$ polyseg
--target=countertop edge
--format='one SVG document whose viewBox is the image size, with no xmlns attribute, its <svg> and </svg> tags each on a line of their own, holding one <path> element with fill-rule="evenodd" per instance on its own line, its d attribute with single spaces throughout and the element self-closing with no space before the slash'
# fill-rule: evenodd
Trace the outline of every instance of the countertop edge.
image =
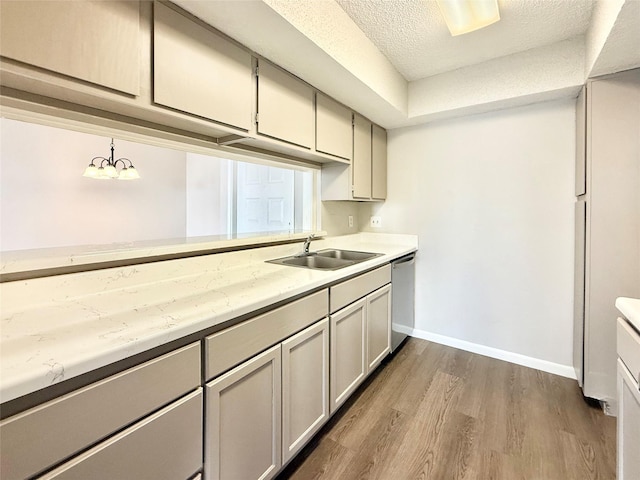
<svg viewBox="0 0 640 480">
<path fill-rule="evenodd" d="M 636 330 L 640 332 L 640 299 L 638 299 L 627 297 L 618 297 L 615 302 L 616 307 L 633 326 Z"/>
</svg>

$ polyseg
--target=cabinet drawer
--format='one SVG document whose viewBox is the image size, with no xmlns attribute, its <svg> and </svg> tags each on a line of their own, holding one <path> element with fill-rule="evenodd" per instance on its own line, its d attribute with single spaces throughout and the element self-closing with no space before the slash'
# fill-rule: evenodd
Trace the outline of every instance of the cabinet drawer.
<svg viewBox="0 0 640 480">
<path fill-rule="evenodd" d="M 371 292 L 391 282 L 391 269 L 390 265 L 386 265 L 377 269 L 359 276 L 330 288 L 330 312 L 332 313 L 367 295 Z"/>
<path fill-rule="evenodd" d="M 618 318 L 617 327 L 617 345 L 618 355 L 629 370 L 637 383 L 639 382 L 640 376 L 640 336 L 623 318 Z"/>
<path fill-rule="evenodd" d="M 158 408 L 176 399 L 200 385 L 200 344 L 193 344 L 108 378 L 4 420 L 0 424 L 0 437 L 2 441 L 2 454 L 0 476 L 3 480 L 20 479 L 33 475 L 85 448 Z"/>
<path fill-rule="evenodd" d="M 299 331 L 327 315 L 328 295 L 327 289 L 321 291 L 214 334 L 205 339 L 205 354 L 206 378 L 210 379 Z"/>
<path fill-rule="evenodd" d="M 202 420 L 203 398 L 202 387 L 194 392 L 82 454 L 44 476 L 40 480 L 49 479 L 67 480 L 78 479 L 105 480 L 124 479 L 185 480 L 191 477 L 202 468 Z"/>
</svg>

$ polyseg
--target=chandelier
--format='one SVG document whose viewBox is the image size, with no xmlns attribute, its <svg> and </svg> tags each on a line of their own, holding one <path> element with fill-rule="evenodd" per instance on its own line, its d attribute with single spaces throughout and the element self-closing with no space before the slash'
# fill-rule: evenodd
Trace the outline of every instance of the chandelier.
<svg viewBox="0 0 640 480">
<path fill-rule="evenodd" d="M 114 142 L 112 137 L 110 146 L 111 154 L 109 158 L 98 156 L 93 158 L 83 174 L 84 177 L 99 179 L 109 179 L 130 180 L 139 179 L 140 177 L 137 171 L 130 160 L 126 158 L 120 158 L 114 161 Z M 96 160 L 100 160 L 99 166 L 94 165 Z M 121 168 L 119 172 L 117 168 L 119 163 L 121 164 Z"/>
</svg>

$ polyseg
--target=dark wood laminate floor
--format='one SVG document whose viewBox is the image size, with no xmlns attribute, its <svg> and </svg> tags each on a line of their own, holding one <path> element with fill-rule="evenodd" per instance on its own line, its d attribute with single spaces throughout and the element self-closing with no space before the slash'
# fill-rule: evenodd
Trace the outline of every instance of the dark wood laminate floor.
<svg viewBox="0 0 640 480">
<path fill-rule="evenodd" d="M 585 404 L 576 381 L 418 339 L 409 339 L 402 349 L 370 378 L 330 421 L 319 434 L 279 476 L 278 480 L 300 480 L 323 479 L 339 480 L 486 479 L 525 480 L 615 479 L 616 420 Z"/>
</svg>

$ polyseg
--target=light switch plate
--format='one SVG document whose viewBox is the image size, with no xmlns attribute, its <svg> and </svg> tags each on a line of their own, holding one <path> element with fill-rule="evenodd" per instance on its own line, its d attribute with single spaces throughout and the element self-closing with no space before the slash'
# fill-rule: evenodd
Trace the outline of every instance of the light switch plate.
<svg viewBox="0 0 640 480">
<path fill-rule="evenodd" d="M 370 217 L 370 226 L 374 228 L 381 228 L 382 224 L 382 220 L 380 216 L 374 216 Z"/>
</svg>

